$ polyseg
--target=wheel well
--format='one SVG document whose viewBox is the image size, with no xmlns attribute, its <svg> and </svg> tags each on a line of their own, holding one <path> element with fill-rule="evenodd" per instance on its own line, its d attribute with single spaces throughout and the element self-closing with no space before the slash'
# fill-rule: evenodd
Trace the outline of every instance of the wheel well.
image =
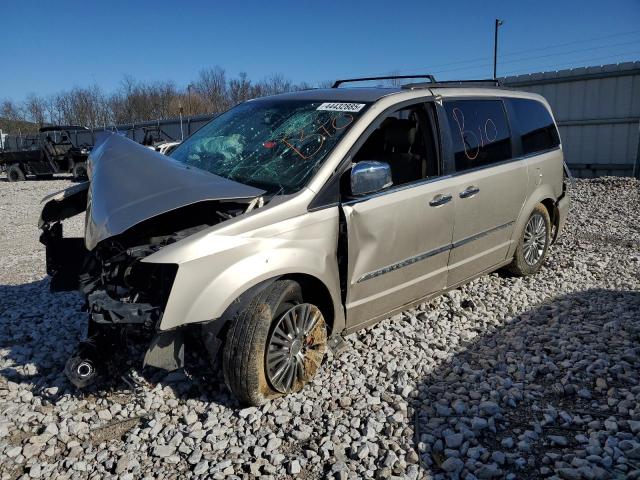
<svg viewBox="0 0 640 480">
<path fill-rule="evenodd" d="M 318 307 L 326 320 L 329 336 L 332 332 L 335 315 L 332 298 L 328 289 L 323 282 L 313 276 L 306 274 L 290 274 L 280 278 L 293 280 L 299 283 L 301 287 L 303 299 L 307 302 L 312 303 Z"/>
<path fill-rule="evenodd" d="M 551 198 L 547 198 L 543 200 L 540 202 L 544 205 L 548 212 L 550 219 L 552 225 L 556 225 L 557 217 L 557 211 L 554 200 L 550 199 Z"/>
</svg>

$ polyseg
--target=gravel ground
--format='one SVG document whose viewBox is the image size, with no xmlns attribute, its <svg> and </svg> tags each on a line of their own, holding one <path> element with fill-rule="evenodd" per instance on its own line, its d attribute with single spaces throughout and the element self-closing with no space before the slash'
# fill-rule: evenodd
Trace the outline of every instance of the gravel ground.
<svg viewBox="0 0 640 480">
<path fill-rule="evenodd" d="M 75 294 L 50 294 L 36 225 L 41 197 L 70 184 L 65 180 L 0 184 L 0 253 L 0 478 L 196 478 L 271 477 L 328 478 L 640 478 L 640 181 L 605 178 L 577 181 L 568 227 L 539 275 L 523 279 L 493 273 L 466 286 L 347 338 L 348 351 L 325 365 L 313 383 L 302 392 L 255 408 L 240 409 L 224 388 L 220 374 L 197 368 L 156 378 L 141 377 L 142 386 L 121 381 L 82 395 L 72 389 L 62 373 L 64 362 L 83 332 L 82 300 Z M 71 231 L 81 231 L 81 218 L 71 224 Z"/>
</svg>

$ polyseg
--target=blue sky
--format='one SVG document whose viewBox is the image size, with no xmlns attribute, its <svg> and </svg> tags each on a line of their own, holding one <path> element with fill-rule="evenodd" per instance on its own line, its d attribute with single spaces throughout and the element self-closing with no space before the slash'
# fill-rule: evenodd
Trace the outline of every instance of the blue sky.
<svg viewBox="0 0 640 480">
<path fill-rule="evenodd" d="M 640 0 L 592 1 L 461 1 L 455 2 L 407 1 L 279 1 L 111 1 L 105 2 L 6 0 L 0 7 L 0 48 L 2 52 L 0 97 L 19 101 L 32 91 L 43 96 L 78 85 L 99 84 L 107 93 L 117 88 L 125 73 L 143 81 L 170 80 L 183 87 L 196 78 L 200 68 L 221 65 L 232 77 L 243 71 L 252 79 L 260 79 L 277 72 L 292 80 L 314 82 L 349 76 L 384 74 L 389 72 L 412 73 L 434 72 L 440 78 L 486 78 L 492 75 L 493 27 L 495 17 L 506 20 L 500 31 L 500 60 L 498 74 L 528 72 L 640 59 Z"/>
</svg>

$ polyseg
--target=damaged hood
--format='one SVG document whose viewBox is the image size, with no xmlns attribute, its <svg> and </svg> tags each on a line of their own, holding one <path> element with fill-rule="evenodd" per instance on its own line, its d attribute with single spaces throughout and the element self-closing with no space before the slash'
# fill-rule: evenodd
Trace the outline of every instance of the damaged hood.
<svg viewBox="0 0 640 480">
<path fill-rule="evenodd" d="M 93 150 L 89 158 L 90 185 L 87 206 L 85 232 L 85 242 L 87 249 L 92 250 L 100 242 L 108 238 L 122 233 L 137 224 L 158 215 L 198 202 L 216 200 L 249 200 L 264 194 L 262 190 L 233 181 L 186 165 L 145 147 L 120 135 L 112 134 Z"/>
</svg>

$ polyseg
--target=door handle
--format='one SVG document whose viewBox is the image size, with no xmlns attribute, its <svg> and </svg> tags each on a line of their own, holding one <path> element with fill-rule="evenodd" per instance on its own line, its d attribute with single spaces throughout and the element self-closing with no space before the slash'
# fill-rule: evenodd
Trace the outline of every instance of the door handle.
<svg viewBox="0 0 640 480">
<path fill-rule="evenodd" d="M 435 207 L 443 205 L 451 201 L 453 196 L 449 195 L 447 195 L 439 194 L 434 197 L 433 198 L 429 203 L 430 206 Z"/>
<path fill-rule="evenodd" d="M 460 198 L 467 198 L 472 197 L 478 193 L 479 193 L 480 189 L 478 187 L 471 185 L 473 186 L 469 186 L 459 194 Z"/>
</svg>

